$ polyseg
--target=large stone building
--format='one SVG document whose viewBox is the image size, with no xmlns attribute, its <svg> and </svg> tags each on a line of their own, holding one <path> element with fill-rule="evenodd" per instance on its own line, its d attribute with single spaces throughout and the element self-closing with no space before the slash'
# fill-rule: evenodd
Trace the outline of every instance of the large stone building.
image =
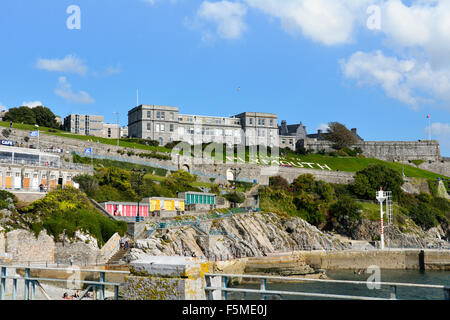
<svg viewBox="0 0 450 320">
<path fill-rule="evenodd" d="M 104 120 L 103 116 L 95 115 L 89 115 L 71 114 L 66 116 L 64 120 L 64 130 L 76 134 L 87 135 L 100 137 L 104 137 Z"/>
<path fill-rule="evenodd" d="M 178 107 L 147 105 L 139 105 L 128 112 L 128 133 L 130 138 L 140 138 L 158 141 L 161 146 L 173 141 L 183 141 L 193 144 L 198 144 L 206 142 L 212 142 L 232 144 L 243 144 L 248 145 L 261 144 L 269 146 L 276 146 L 278 142 L 277 115 L 273 114 L 248 112 L 237 115 L 233 117 L 221 117 L 180 114 Z"/>
</svg>

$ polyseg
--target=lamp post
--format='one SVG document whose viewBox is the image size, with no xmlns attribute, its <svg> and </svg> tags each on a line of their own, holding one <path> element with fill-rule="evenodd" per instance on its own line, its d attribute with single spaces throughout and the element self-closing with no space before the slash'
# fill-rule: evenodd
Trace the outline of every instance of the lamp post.
<svg viewBox="0 0 450 320">
<path fill-rule="evenodd" d="M 39 138 L 40 140 L 39 133 L 40 133 L 39 130 L 39 125 L 37 124 L 35 124 L 35 126 L 37 129 L 38 146 L 38 148 L 36 149 L 40 150 L 40 143 Z"/>
<path fill-rule="evenodd" d="M 139 169 L 133 168 L 132 171 L 133 174 L 135 179 L 138 196 L 137 218 L 136 220 L 138 221 L 140 216 L 140 204 L 141 198 L 140 200 L 141 194 L 141 187 L 143 183 L 143 178 L 146 173 L 146 170 L 144 169 Z"/>
<path fill-rule="evenodd" d="M 119 112 L 114 112 L 112 113 L 117 115 L 117 118 L 118 134 L 117 139 L 117 146 L 119 146 L 120 134 L 119 116 Z"/>
</svg>

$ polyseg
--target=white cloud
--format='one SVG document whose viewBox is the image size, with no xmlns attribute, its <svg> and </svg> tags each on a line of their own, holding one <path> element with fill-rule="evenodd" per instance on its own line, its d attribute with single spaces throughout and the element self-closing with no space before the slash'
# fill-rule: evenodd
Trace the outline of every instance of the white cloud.
<svg viewBox="0 0 450 320">
<path fill-rule="evenodd" d="M 88 69 L 80 59 L 73 55 L 68 55 L 62 59 L 38 59 L 36 66 L 39 69 L 55 72 L 73 73 L 83 75 L 85 75 Z"/>
<path fill-rule="evenodd" d="M 415 49 L 424 50 L 422 51 L 433 67 L 445 66 L 450 67 L 450 1 L 446 0 L 437 0 L 429 1 L 419 0 L 413 1 L 412 5 L 407 6 L 399 0 L 388 0 L 383 3 L 382 8 L 382 31 L 387 37 L 387 45 L 398 48 Z"/>
<path fill-rule="evenodd" d="M 158 3 L 161 2 L 177 3 L 182 1 L 184 0 L 141 0 L 144 2 L 153 6 Z"/>
<path fill-rule="evenodd" d="M 306 37 L 314 41 L 327 45 L 334 45 L 352 42 L 354 29 L 358 21 L 362 22 L 366 16 L 365 12 L 369 4 L 373 4 L 373 0 L 310 0 L 244 0 L 250 7 L 259 10 L 272 17 L 279 19 L 284 30 L 290 33 L 296 33 L 300 32 Z"/>
<path fill-rule="evenodd" d="M 398 100 L 412 107 L 413 109 L 417 109 L 420 103 L 428 103 L 433 102 L 433 99 L 441 99 L 446 101 L 450 101 L 450 74 L 444 70 L 433 70 L 429 63 L 425 62 L 419 62 L 414 59 L 406 59 L 402 60 L 395 57 L 387 57 L 380 51 L 373 53 L 365 53 L 360 51 L 355 53 L 347 60 L 341 60 L 341 66 L 343 73 L 347 78 L 356 80 L 359 85 L 378 85 L 383 89 L 388 97 Z"/>
<path fill-rule="evenodd" d="M 237 2 L 224 1 L 216 2 L 203 1 L 197 12 L 197 17 L 201 20 L 211 22 L 216 25 L 216 32 L 219 37 L 226 39 L 235 39 L 240 38 L 243 33 L 247 30 L 247 26 L 243 20 L 247 13 L 247 7 L 241 3 Z M 203 40 L 210 39 L 212 35 L 210 32 L 205 32 L 203 36 Z"/>
<path fill-rule="evenodd" d="M 22 102 L 21 106 L 26 106 L 30 108 L 34 108 L 38 106 L 43 106 L 43 103 L 41 101 L 37 101 L 25 102 L 26 101 Z"/>
<path fill-rule="evenodd" d="M 329 128 L 328 124 L 323 124 L 323 123 L 319 125 L 318 130 L 323 130 L 321 131 L 326 132 Z"/>
<path fill-rule="evenodd" d="M 110 66 L 106 68 L 105 74 L 108 75 L 118 74 L 121 73 L 121 68 L 120 66 L 112 67 L 114 66 Z"/>
<path fill-rule="evenodd" d="M 430 132 L 433 140 L 437 138 L 444 147 L 449 148 L 450 148 L 450 124 L 446 123 L 442 123 L 436 122 L 438 123 L 432 123 L 431 126 L 427 126 L 423 132 L 427 134 L 427 136 Z"/>
<path fill-rule="evenodd" d="M 8 110 L 8 107 L 3 105 L 1 101 L 0 104 L 0 111 L 3 111 Z"/>
<path fill-rule="evenodd" d="M 58 87 L 55 91 L 55 94 L 63 98 L 69 102 L 71 102 L 79 104 L 90 104 L 94 102 L 94 99 L 90 97 L 88 93 L 81 91 L 78 93 L 73 93 L 71 84 L 67 82 L 67 78 L 65 77 L 59 77 L 58 83 L 59 81 Z"/>
</svg>

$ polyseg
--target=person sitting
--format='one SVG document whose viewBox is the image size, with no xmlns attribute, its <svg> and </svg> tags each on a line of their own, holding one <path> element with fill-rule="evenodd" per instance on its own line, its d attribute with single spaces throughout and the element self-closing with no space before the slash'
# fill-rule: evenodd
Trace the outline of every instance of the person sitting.
<svg viewBox="0 0 450 320">
<path fill-rule="evenodd" d="M 77 289 L 76 291 L 72 296 L 72 298 L 79 298 L 79 292 Z"/>
<path fill-rule="evenodd" d="M 63 295 L 63 299 L 66 300 L 72 300 L 73 298 L 68 296 L 68 294 L 66 291 Z"/>
</svg>

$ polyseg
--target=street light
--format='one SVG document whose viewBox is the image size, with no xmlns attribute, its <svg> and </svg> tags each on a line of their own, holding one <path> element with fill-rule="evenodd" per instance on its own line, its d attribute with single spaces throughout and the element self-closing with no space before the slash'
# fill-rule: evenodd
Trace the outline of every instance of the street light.
<svg viewBox="0 0 450 320">
<path fill-rule="evenodd" d="M 140 200 L 141 194 L 141 187 L 143 183 L 143 177 L 145 176 L 146 172 L 146 170 L 144 169 L 139 169 L 133 168 L 131 171 L 134 176 L 136 184 L 138 196 L 137 218 L 136 220 L 139 221 L 140 213 L 140 204 L 141 198 Z"/>
<path fill-rule="evenodd" d="M 113 114 L 117 114 L 117 125 L 118 131 L 117 142 L 117 146 L 119 146 L 120 134 L 119 116 L 119 112 L 113 112 Z"/>
</svg>

